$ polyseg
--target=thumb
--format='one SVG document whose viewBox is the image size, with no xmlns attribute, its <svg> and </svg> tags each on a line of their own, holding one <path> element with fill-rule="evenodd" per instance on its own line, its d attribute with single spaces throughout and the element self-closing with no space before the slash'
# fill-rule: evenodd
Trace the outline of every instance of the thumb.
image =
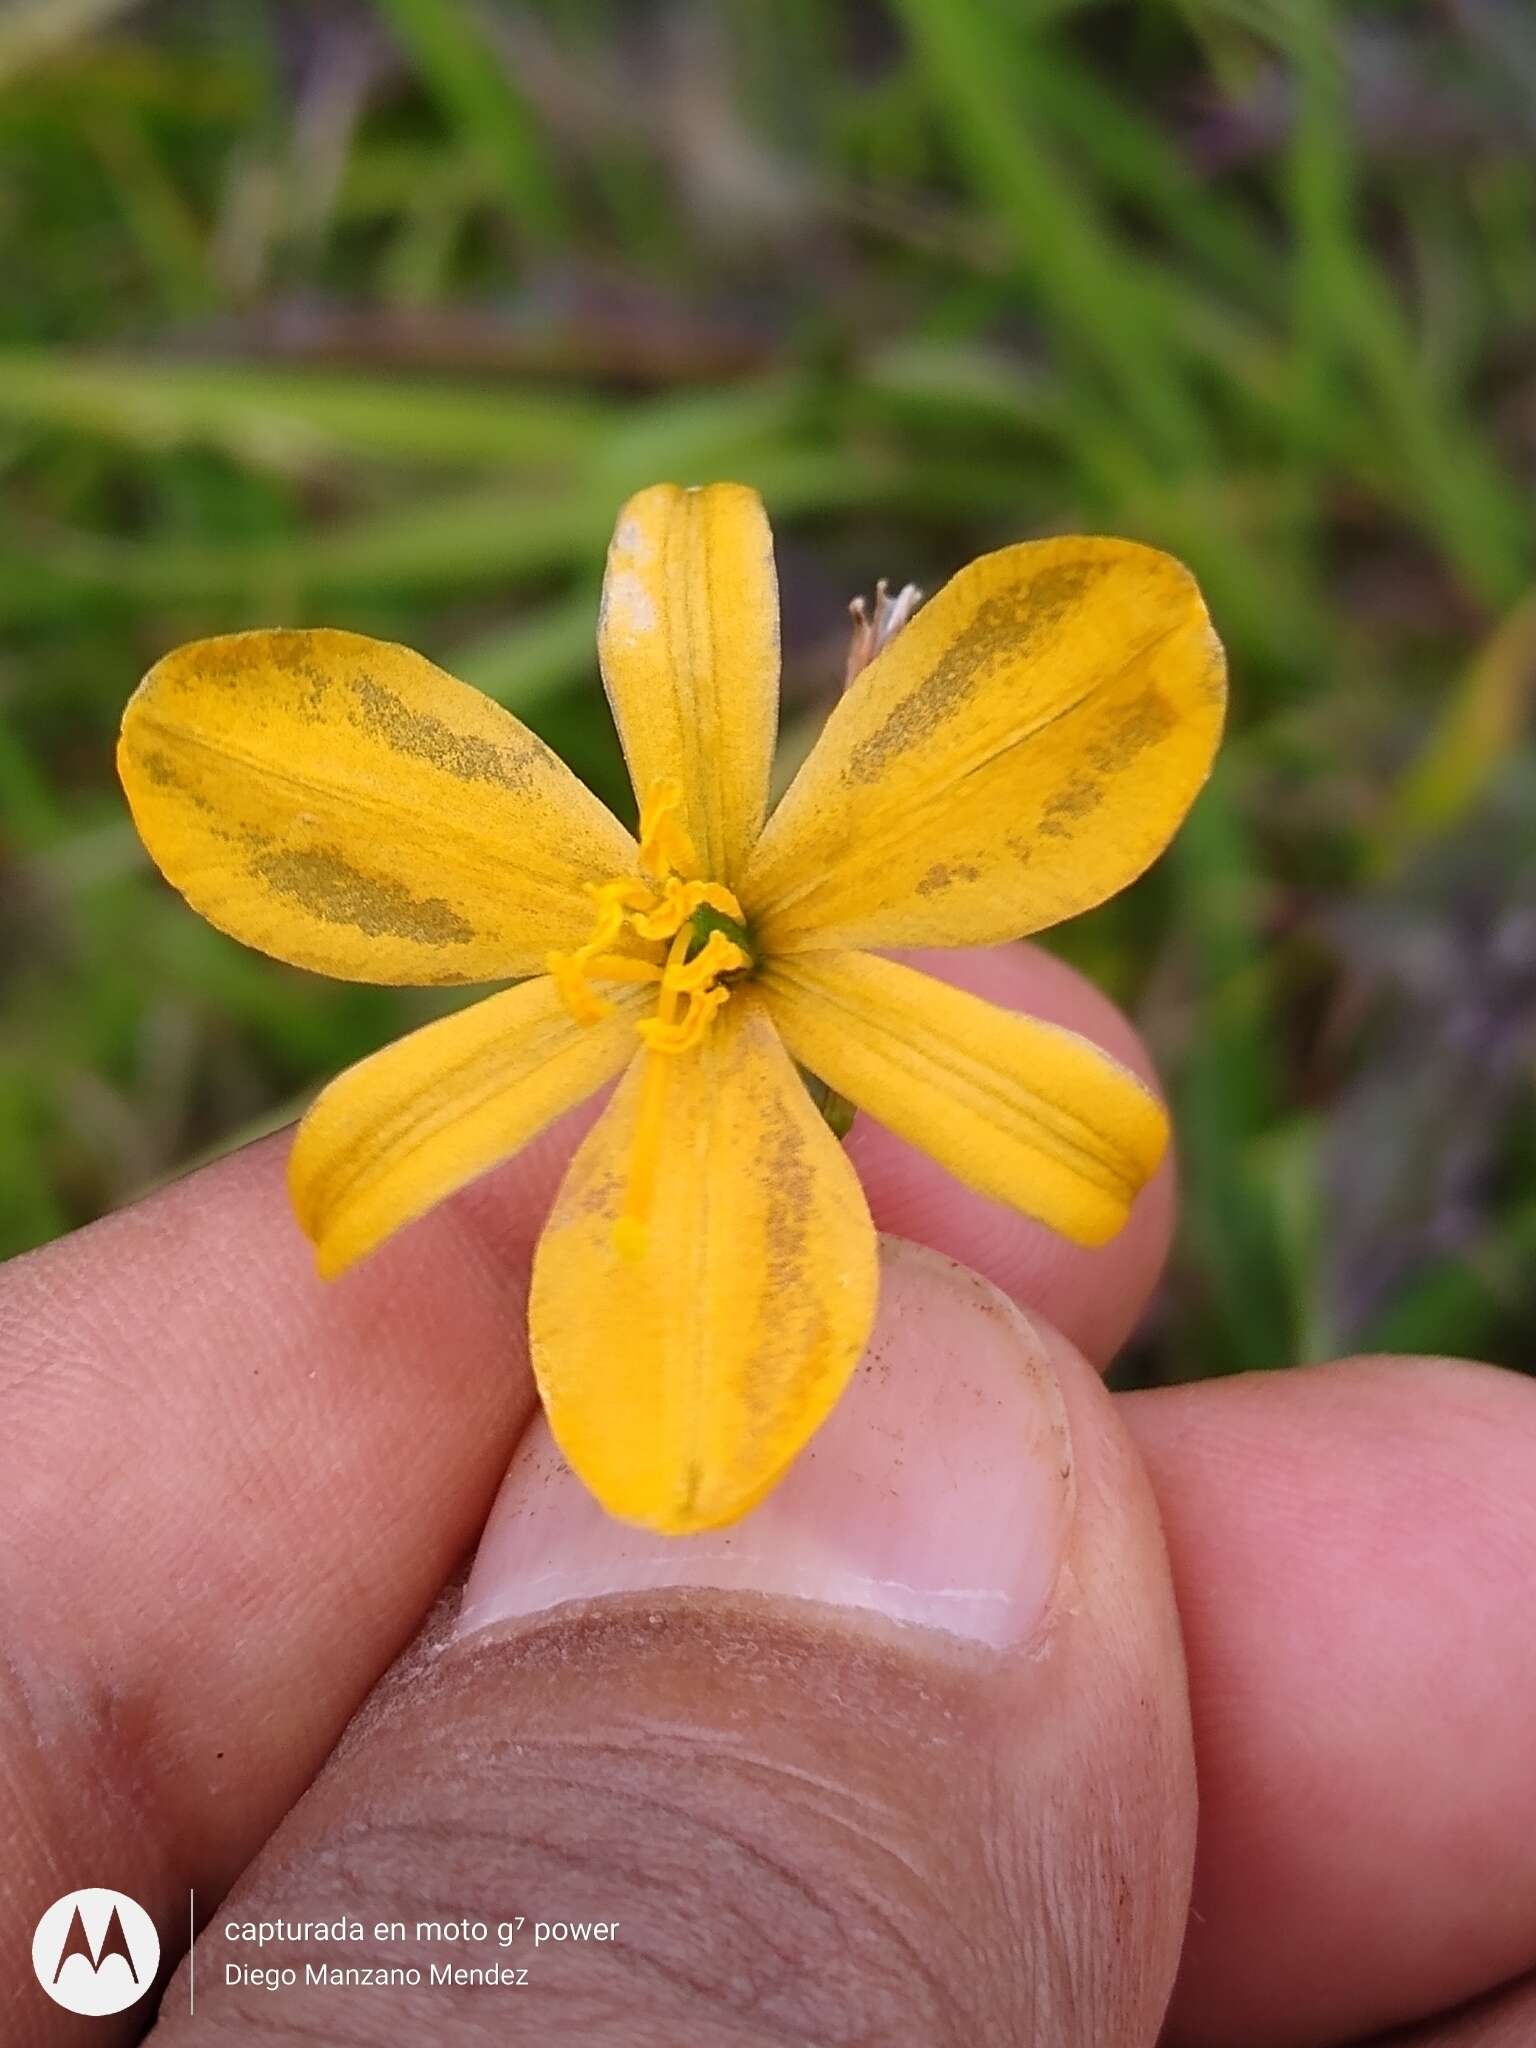
<svg viewBox="0 0 1536 2048">
<path fill-rule="evenodd" d="M 737 1528 L 670 1541 L 620 1527 L 590 1504 L 536 1423 L 519 1449 L 472 1571 L 455 1640 L 398 1670 L 209 1928 L 197 1952 L 197 2017 L 187 2020 L 184 1982 L 169 1992 L 157 2041 L 562 2042 L 629 2048 L 799 2043 L 1044 2044 L 1056 2048 L 1145 2048 L 1156 2039 L 1185 1927 L 1196 1811 L 1184 1674 L 1166 1561 L 1149 1488 L 1096 1376 L 1074 1351 L 970 1272 L 916 1246 L 886 1241 L 880 1317 L 867 1357 L 836 1414 L 778 1491 Z M 302 1923 L 352 1922 L 339 1938 L 304 1933 Z M 249 1923 L 292 1923 L 258 1947 Z"/>
</svg>

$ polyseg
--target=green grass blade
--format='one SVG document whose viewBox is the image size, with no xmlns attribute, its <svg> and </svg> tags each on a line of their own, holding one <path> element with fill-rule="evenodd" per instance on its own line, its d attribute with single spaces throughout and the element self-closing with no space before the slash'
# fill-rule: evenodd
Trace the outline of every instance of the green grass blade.
<svg viewBox="0 0 1536 2048">
<path fill-rule="evenodd" d="M 1031 117 L 1032 96 L 1018 84 L 1019 62 L 1008 15 L 977 0 L 897 0 L 897 8 L 944 112 L 954 148 L 1004 222 L 1042 308 L 1056 325 L 1064 348 L 1084 351 L 1155 447 L 1181 462 L 1199 459 L 1206 439 L 1199 413 L 1172 352 L 1168 284 L 1137 255 L 1118 245 L 1086 190 L 1070 178 Z"/>
<path fill-rule="evenodd" d="M 378 9 L 470 152 L 496 174 L 522 228 L 542 241 L 554 237 L 566 224 L 566 209 L 533 115 L 515 88 L 507 64 L 474 9 L 460 0 L 375 0 Z"/>
<path fill-rule="evenodd" d="M 158 361 L 0 347 L 0 420 L 99 435 L 153 452 L 188 443 L 219 447 L 240 461 L 296 472 L 336 459 L 481 468 L 570 462 L 594 452 L 608 428 L 613 410 L 596 398 L 496 384 L 268 368 L 256 364 Z"/>
</svg>

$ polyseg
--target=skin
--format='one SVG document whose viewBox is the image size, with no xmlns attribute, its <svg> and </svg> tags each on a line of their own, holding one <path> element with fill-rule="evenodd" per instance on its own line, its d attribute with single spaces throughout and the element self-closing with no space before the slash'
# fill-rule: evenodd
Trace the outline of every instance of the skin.
<svg viewBox="0 0 1536 2048">
<path fill-rule="evenodd" d="M 0 1928 L 18 1960 L 44 1903 L 81 1882 L 118 1885 L 157 1914 L 172 1965 L 190 1886 L 208 1911 L 319 1915 L 415 1902 L 580 1896 L 648 1927 L 639 1976 L 598 1948 L 565 1961 L 536 2006 L 437 1993 L 419 2034 L 387 1993 L 311 2007 L 200 1993 L 195 2032 L 173 1987 L 154 2039 L 259 2042 L 325 2037 L 344 2014 L 348 2041 L 799 2042 L 1051 2043 L 1053 2048 L 1312 2048 L 1369 2038 L 1399 2048 L 1511 2048 L 1536 2036 L 1536 1609 L 1536 1384 L 1474 1364 L 1380 1358 L 1108 1399 L 1096 1378 L 1155 1287 L 1175 1213 L 1166 1169 L 1111 1246 L 1085 1253 L 967 1193 L 902 1143 L 863 1123 L 849 1142 L 881 1227 L 958 1256 L 1021 1303 L 1044 1332 L 1071 1421 L 1078 1493 L 1070 1600 L 1033 1656 L 1012 1658 L 838 1608 L 696 1591 L 601 1600 L 445 1648 L 446 1588 L 474 1542 L 534 1404 L 518 1341 L 531 1239 L 584 1117 L 574 1117 L 333 1288 L 316 1282 L 282 1194 L 284 1139 L 263 1142 L 0 1272 L 0 1548 L 7 1560 L 0 1679 Z M 1095 991 L 1038 951 L 925 959 L 984 995 L 1072 1026 L 1149 1073 L 1131 1029 Z M 77 2020 L 43 2000 L 19 1959 L 0 1979 L 0 2032 L 18 2047 L 136 2039 L 144 2019 Z"/>
</svg>

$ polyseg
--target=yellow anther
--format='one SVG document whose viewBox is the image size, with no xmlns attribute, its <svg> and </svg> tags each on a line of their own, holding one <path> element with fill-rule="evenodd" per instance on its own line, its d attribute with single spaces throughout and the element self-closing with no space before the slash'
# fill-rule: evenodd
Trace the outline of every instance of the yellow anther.
<svg viewBox="0 0 1536 2048">
<path fill-rule="evenodd" d="M 672 939 L 693 913 L 685 898 L 691 886 L 673 875 L 664 883 L 661 898 L 651 907 L 636 912 L 632 920 L 635 931 L 642 938 L 659 941 Z"/>
<path fill-rule="evenodd" d="M 577 959 L 590 958 L 605 950 L 622 934 L 626 912 L 621 904 L 594 890 L 597 903 L 597 919 L 591 935 L 571 957 Z"/>
<path fill-rule="evenodd" d="M 634 877 L 620 877 L 604 883 L 586 885 L 588 894 L 605 909 L 615 905 L 622 914 L 631 910 L 648 908 L 652 904 L 654 892 L 651 885 Z"/>
<path fill-rule="evenodd" d="M 595 994 L 589 982 L 586 962 L 582 952 L 572 953 L 550 952 L 546 957 L 545 966 L 555 982 L 559 995 L 576 1022 L 584 1026 L 595 1024 L 613 1013 L 613 1005 Z"/>
<path fill-rule="evenodd" d="M 660 982 L 662 970 L 655 963 L 608 951 L 622 937 L 626 923 L 638 924 L 638 913 L 654 903 L 653 891 L 644 883 L 634 878 L 620 878 L 606 883 L 587 885 L 596 907 L 596 922 L 590 938 L 573 952 L 550 952 L 545 963 L 569 1011 L 578 1023 L 590 1025 L 613 1013 L 613 1005 L 595 994 L 591 986 L 593 979 L 633 983 Z"/>
<path fill-rule="evenodd" d="M 588 891 L 597 906 L 597 921 L 592 935 L 579 950 L 580 957 L 589 958 L 607 950 L 621 935 L 627 920 L 632 913 L 649 907 L 652 900 L 651 892 L 645 884 L 635 879 L 622 878 L 608 883 L 588 885 Z"/>
<path fill-rule="evenodd" d="M 696 955 L 676 967 L 668 966 L 661 977 L 666 988 L 687 994 L 707 989 L 715 978 L 738 970 L 750 964 L 746 951 L 717 930 L 710 933 L 704 945 Z"/>
<path fill-rule="evenodd" d="M 669 941 L 698 909 L 707 906 L 738 923 L 745 921 L 740 904 L 733 892 L 719 884 L 695 880 L 689 882 L 672 875 L 664 884 L 660 901 L 656 906 L 637 913 L 630 919 L 633 927 L 642 938 Z"/>
<path fill-rule="evenodd" d="M 690 1051 L 701 1041 L 718 1010 L 729 1000 L 730 990 L 724 986 L 690 993 L 683 1016 L 675 1021 L 663 1021 L 659 1016 L 640 1020 L 636 1028 L 650 1052 L 657 1054 L 676 1055 Z"/>
<path fill-rule="evenodd" d="M 690 916 L 701 907 L 709 907 L 738 924 L 745 924 L 745 914 L 736 895 L 722 884 L 705 881 L 695 881 L 684 885 L 688 896 Z"/>
<path fill-rule="evenodd" d="M 642 804 L 639 831 L 639 865 L 659 882 L 671 874 L 685 875 L 697 865 L 695 848 L 681 817 L 684 801 L 682 786 L 675 778 L 661 778 L 652 784 Z"/>
<path fill-rule="evenodd" d="M 663 969 L 655 962 L 624 955 L 601 955 L 585 963 L 585 973 L 594 980 L 620 982 L 630 984 L 659 984 L 663 977 Z"/>
</svg>

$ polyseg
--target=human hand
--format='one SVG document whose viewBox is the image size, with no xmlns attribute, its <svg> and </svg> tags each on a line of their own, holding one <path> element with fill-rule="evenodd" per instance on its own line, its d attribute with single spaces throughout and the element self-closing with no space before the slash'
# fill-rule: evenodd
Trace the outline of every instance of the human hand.
<svg viewBox="0 0 1536 2048">
<path fill-rule="evenodd" d="M 11 1966 L 0 2009 L 17 2046 L 132 2039 L 145 2011 L 77 2021 L 43 1999 L 24 1960 L 39 1911 L 61 1891 L 107 1883 L 145 1901 L 172 1955 L 191 1889 L 208 1915 L 191 2017 L 184 1970 L 165 1998 L 156 2041 L 566 2041 L 591 2044 L 948 2043 L 1141 2048 L 1155 2040 L 1178 1965 L 1168 2042 L 1204 2048 L 1318 2048 L 1399 2026 L 1404 2048 L 1512 2048 L 1535 2033 L 1536 1896 L 1535 1387 L 1476 1365 L 1375 1360 L 1107 1399 L 1096 1379 L 1155 1285 L 1173 1216 L 1166 1171 L 1110 1246 L 1083 1252 L 973 1195 L 873 1125 L 849 1140 L 881 1227 L 953 1257 L 888 1246 L 877 1338 L 838 1412 L 776 1493 L 740 1526 L 679 1542 L 606 1522 L 550 1453 L 521 1351 L 527 1256 L 574 1129 L 570 1121 L 332 1288 L 316 1283 L 282 1197 L 283 1140 L 258 1145 L 0 1275 L 0 1502 L 7 1566 L 0 1797 L 11 1852 L 0 1886 Z M 616 1940 L 484 1954 L 405 1944 L 250 1948 L 222 1934 L 230 1921 L 502 1917 L 619 1922 Z M 997 1000 L 1075 1027 L 1147 1071 L 1124 1020 L 1050 957 L 1028 949 L 926 962 Z M 227 1963 L 526 1963 L 525 1988 L 268 1989 L 224 1981 Z M 463 1606 L 438 1598 L 491 1514 Z M 1480 2012 L 1427 2019 L 1486 1993 Z"/>
</svg>

